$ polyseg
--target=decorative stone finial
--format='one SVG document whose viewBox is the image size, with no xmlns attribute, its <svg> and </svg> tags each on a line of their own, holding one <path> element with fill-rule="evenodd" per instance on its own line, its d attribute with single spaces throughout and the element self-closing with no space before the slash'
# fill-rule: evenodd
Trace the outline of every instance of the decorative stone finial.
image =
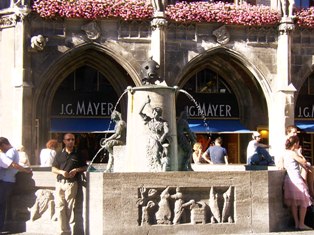
<svg viewBox="0 0 314 235">
<path fill-rule="evenodd" d="M 155 84 L 162 83 L 163 81 L 160 77 L 158 73 L 158 71 L 160 67 L 158 63 L 152 59 L 152 57 L 147 61 L 142 64 L 142 71 L 141 69 L 142 77 L 142 84 L 145 85 Z"/>
</svg>

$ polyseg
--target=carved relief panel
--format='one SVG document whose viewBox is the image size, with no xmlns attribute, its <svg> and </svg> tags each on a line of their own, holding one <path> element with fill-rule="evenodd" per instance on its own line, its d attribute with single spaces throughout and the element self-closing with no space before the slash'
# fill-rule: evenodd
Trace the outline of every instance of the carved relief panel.
<svg viewBox="0 0 314 235">
<path fill-rule="evenodd" d="M 217 186 L 200 188 L 196 187 L 191 188 L 181 187 L 149 188 L 143 186 L 138 189 L 139 197 L 137 201 L 138 211 L 138 225 L 140 226 L 160 224 L 165 225 L 185 224 L 228 223 L 235 223 L 235 190 L 234 186 Z"/>
</svg>

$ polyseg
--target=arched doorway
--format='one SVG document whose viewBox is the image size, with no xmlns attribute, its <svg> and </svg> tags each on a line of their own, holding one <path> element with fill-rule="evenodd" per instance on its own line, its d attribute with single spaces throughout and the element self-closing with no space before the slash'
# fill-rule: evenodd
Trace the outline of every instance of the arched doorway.
<svg viewBox="0 0 314 235">
<path fill-rule="evenodd" d="M 268 131 L 268 111 L 266 98 L 269 94 L 269 88 L 265 86 L 266 80 L 253 69 L 254 67 L 242 57 L 224 49 L 217 49 L 204 54 L 199 57 L 192 60 L 188 68 L 180 81 L 180 86 L 191 94 L 199 104 L 205 116 L 208 128 L 199 129 L 195 129 L 200 141 L 204 142 L 203 151 L 207 148 L 215 138 L 219 136 L 223 138 L 225 146 L 228 150 L 231 163 L 246 163 L 246 148 L 248 143 L 251 139 L 251 131 L 267 127 Z M 189 121 L 192 126 L 196 124 L 203 125 L 203 118 L 194 105 L 181 95 L 178 96 L 179 110 L 184 106 L 188 106 L 190 118 Z M 263 136 L 265 143 L 268 143 L 268 134 Z"/>
<path fill-rule="evenodd" d="M 78 139 L 82 139 L 81 143 L 86 142 L 86 135 L 88 138 L 87 143 L 93 148 L 97 148 L 97 140 L 107 132 L 110 134 L 109 127 L 111 113 L 118 99 L 128 86 L 133 86 L 138 83 L 139 79 L 136 73 L 127 62 L 123 62 L 122 58 L 115 59 L 97 48 L 86 47 L 74 50 L 59 61 L 54 61 L 51 68 L 44 77 L 36 96 L 36 106 L 35 125 L 36 137 L 33 144 L 35 147 L 35 154 L 38 160 L 39 150 L 44 147 L 46 142 L 51 138 L 58 138 L 61 148 L 62 135 L 67 132 L 72 132 L 76 134 Z M 125 96 L 119 103 L 118 109 L 125 118 L 127 104 Z M 87 158 L 91 160 L 94 150 L 90 149 Z M 95 141 L 95 145 L 90 143 Z"/>
</svg>

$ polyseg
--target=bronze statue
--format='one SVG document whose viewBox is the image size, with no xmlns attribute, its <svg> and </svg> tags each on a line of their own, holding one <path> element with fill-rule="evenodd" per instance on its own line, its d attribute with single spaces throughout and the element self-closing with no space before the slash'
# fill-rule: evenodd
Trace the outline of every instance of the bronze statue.
<svg viewBox="0 0 314 235">
<path fill-rule="evenodd" d="M 115 122 L 115 131 L 113 135 L 112 135 L 108 138 L 104 138 L 100 140 L 100 146 L 106 149 L 109 153 L 109 159 L 107 167 L 106 172 L 112 172 L 112 170 L 114 162 L 113 149 L 114 146 L 124 145 L 126 141 L 126 122 L 122 120 L 121 114 L 117 111 L 113 111 L 111 115 L 111 119 Z"/>
<path fill-rule="evenodd" d="M 152 59 L 152 57 L 147 61 L 142 64 L 142 70 L 141 68 L 142 76 L 142 84 L 145 85 L 155 84 L 162 83 L 163 81 L 160 77 L 158 73 L 158 71 L 160 67 L 158 63 Z"/>
<path fill-rule="evenodd" d="M 179 118 L 177 122 L 177 135 L 179 150 L 178 152 L 181 154 L 181 161 L 180 170 L 192 171 L 191 162 L 192 155 L 193 153 L 193 149 L 192 147 L 196 141 L 196 136 L 191 130 L 188 123 L 187 118 L 188 116 L 186 111 L 182 111 Z"/>
</svg>

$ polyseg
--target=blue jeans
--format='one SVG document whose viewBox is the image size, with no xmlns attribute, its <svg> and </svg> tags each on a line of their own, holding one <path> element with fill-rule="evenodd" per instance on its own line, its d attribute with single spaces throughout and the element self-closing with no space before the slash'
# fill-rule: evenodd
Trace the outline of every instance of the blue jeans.
<svg viewBox="0 0 314 235">
<path fill-rule="evenodd" d="M 269 153 L 265 148 L 261 147 L 257 147 L 255 152 L 253 156 L 248 157 L 247 162 L 247 164 L 252 165 L 274 165 L 274 161 L 272 157 L 271 157 Z"/>
<path fill-rule="evenodd" d="M 0 230 L 1 232 L 4 228 L 5 219 L 6 213 L 7 203 L 10 196 L 13 190 L 14 184 L 14 183 L 9 182 L 5 182 L 0 180 Z"/>
</svg>

